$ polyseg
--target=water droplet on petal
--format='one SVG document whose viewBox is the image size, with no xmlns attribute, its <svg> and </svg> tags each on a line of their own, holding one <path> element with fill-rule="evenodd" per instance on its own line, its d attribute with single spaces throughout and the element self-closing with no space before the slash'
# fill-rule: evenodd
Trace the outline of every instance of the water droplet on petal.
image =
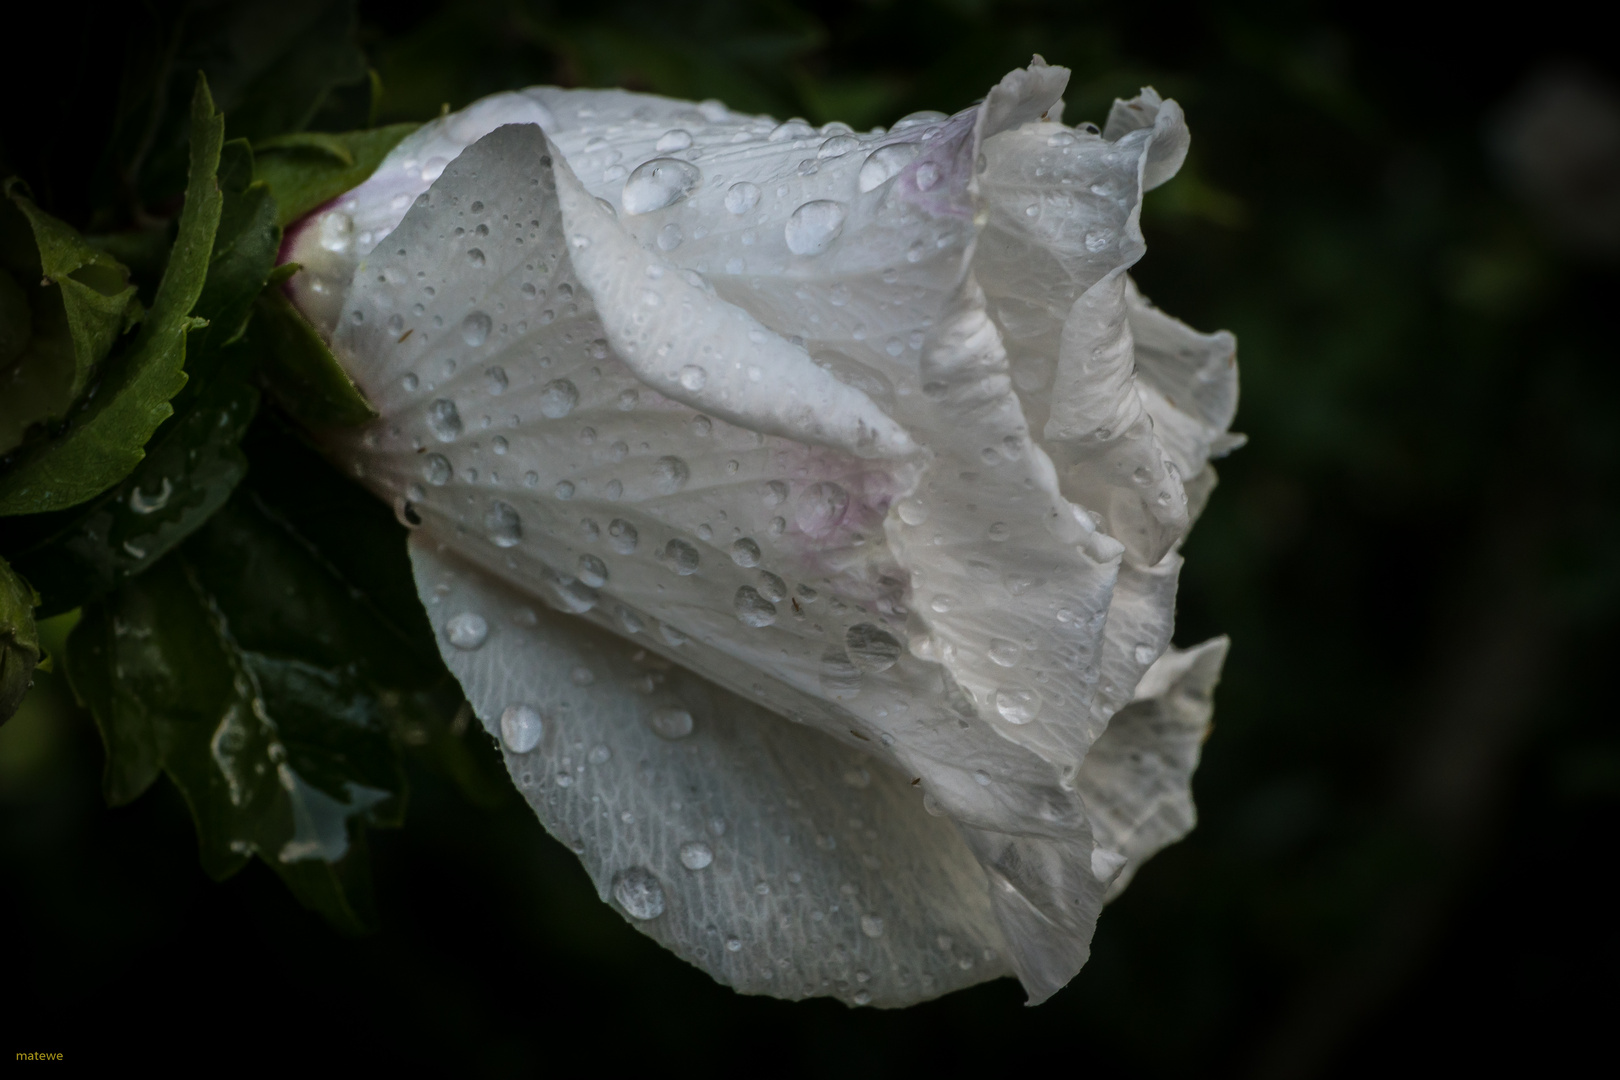
<svg viewBox="0 0 1620 1080">
<path fill-rule="evenodd" d="M 1011 724 L 1027 724 L 1036 717 L 1040 709 L 1040 698 L 1033 690 L 1020 686 L 1006 686 L 998 689 L 995 694 L 994 701 L 998 713 Z"/>
<path fill-rule="evenodd" d="M 438 399 L 431 404 L 428 411 L 428 420 L 430 429 L 441 442 L 452 442 L 462 433 L 463 425 L 456 404 L 448 399 Z"/>
<path fill-rule="evenodd" d="M 860 141 L 848 134 L 838 134 L 827 139 L 818 148 L 817 157 L 823 159 L 841 156 L 859 148 Z"/>
<path fill-rule="evenodd" d="M 688 466 L 680 457 L 667 456 L 658 459 L 655 468 L 657 489 L 664 494 L 672 494 L 680 490 L 688 480 L 690 473 Z"/>
<path fill-rule="evenodd" d="M 881 672 L 893 667 L 901 655 L 902 647 L 899 641 L 887 631 L 873 624 L 863 623 L 849 628 L 845 636 L 845 642 L 851 659 L 856 666 L 866 672 Z"/>
<path fill-rule="evenodd" d="M 707 373 L 704 368 L 696 365 L 687 365 L 680 370 L 679 380 L 682 386 L 688 391 L 695 392 L 703 389 L 707 380 Z"/>
<path fill-rule="evenodd" d="M 1152 663 L 1155 657 L 1155 650 L 1152 645 L 1145 643 L 1139 643 L 1134 647 L 1133 654 L 1134 658 L 1138 664 L 1146 665 Z"/>
<path fill-rule="evenodd" d="M 578 577 L 585 585 L 595 588 L 599 588 L 606 584 L 609 576 L 609 571 L 601 559 L 591 555 L 582 555 L 578 561 Z"/>
<path fill-rule="evenodd" d="M 751 538 L 745 537 L 736 541 L 731 547 L 731 557 L 734 563 L 745 568 L 752 568 L 759 564 L 761 557 L 761 551 L 757 543 Z"/>
<path fill-rule="evenodd" d="M 705 869 L 713 862 L 713 852 L 707 844 L 696 841 L 692 841 L 682 845 L 679 852 L 680 861 L 687 869 L 695 871 Z"/>
<path fill-rule="evenodd" d="M 914 175 L 914 181 L 918 191 L 927 191 L 936 186 L 942 175 L 939 166 L 932 162 L 924 162 L 917 169 Z"/>
<path fill-rule="evenodd" d="M 846 212 L 843 204 L 830 200 L 814 200 L 804 204 L 795 210 L 784 227 L 784 235 L 789 251 L 800 256 L 814 256 L 825 252 L 840 235 Z"/>
<path fill-rule="evenodd" d="M 858 175 L 858 188 L 863 193 L 871 191 L 893 178 L 914 158 L 919 149 L 918 144 L 900 143 L 880 147 L 868 156 Z"/>
<path fill-rule="evenodd" d="M 636 549 L 639 537 L 636 528 L 628 522 L 622 519 L 613 519 L 608 527 L 609 545 L 620 554 L 630 554 Z"/>
<path fill-rule="evenodd" d="M 673 707 L 657 709 L 648 716 L 647 723 L 654 733 L 665 740 L 674 741 L 687 737 L 693 731 L 694 721 L 691 713 L 684 709 Z"/>
<path fill-rule="evenodd" d="M 501 715 L 499 724 L 502 741 L 511 752 L 521 754 L 531 752 L 539 743 L 543 734 L 543 719 L 537 710 L 526 704 L 508 706 Z"/>
<path fill-rule="evenodd" d="M 870 938 L 878 938 L 884 935 L 884 921 L 881 917 L 870 914 L 865 914 L 860 917 L 860 926 L 863 934 Z"/>
<path fill-rule="evenodd" d="M 767 600 L 753 586 L 742 586 L 737 591 L 734 598 L 734 607 L 739 620 L 750 627 L 759 628 L 771 625 L 776 619 L 777 614 L 774 604 Z"/>
<path fill-rule="evenodd" d="M 446 624 L 446 638 L 456 648 L 469 651 L 479 648 L 487 639 L 489 627 L 487 621 L 480 615 L 470 612 L 463 612 L 451 618 Z"/>
<path fill-rule="evenodd" d="M 551 419 L 559 419 L 569 414 L 577 404 L 579 397 L 578 390 L 569 379 L 557 379 L 549 382 L 542 388 L 539 397 L 539 405 L 542 415 Z"/>
<path fill-rule="evenodd" d="M 423 475 L 429 484 L 436 486 L 443 486 L 453 477 L 453 469 L 448 459 L 441 454 L 431 454 L 424 460 Z"/>
<path fill-rule="evenodd" d="M 998 521 L 994 523 L 989 527 L 988 536 L 992 541 L 1003 542 L 1010 538 L 1011 532 L 1010 527 L 1003 522 Z"/>
<path fill-rule="evenodd" d="M 693 142 L 693 138 L 688 131 L 681 129 L 671 129 L 663 134 L 656 142 L 655 149 L 660 152 L 671 152 L 689 148 Z"/>
<path fill-rule="evenodd" d="M 1015 642 L 1006 639 L 994 638 L 990 644 L 988 652 L 989 658 L 995 663 L 1004 667 L 1011 667 L 1016 665 L 1022 652 L 1021 647 Z"/>
<path fill-rule="evenodd" d="M 615 899 L 629 916 L 638 920 L 650 920 L 662 914 L 665 909 L 665 898 L 659 879 L 648 869 L 638 866 L 620 872 L 612 879 L 612 892 Z"/>
<path fill-rule="evenodd" d="M 695 547 L 679 539 L 672 539 L 667 543 L 661 558 L 672 571 L 681 576 L 688 576 L 698 572 L 700 561 L 700 553 Z"/>
<path fill-rule="evenodd" d="M 685 198 L 701 181 L 701 173 L 698 168 L 687 162 L 671 158 L 654 158 L 638 166 L 626 180 L 621 195 L 621 202 L 626 212 L 632 215 L 642 214 L 665 208 Z"/>
<path fill-rule="evenodd" d="M 732 185 L 727 191 L 724 201 L 725 208 L 734 215 L 741 215 L 752 209 L 758 204 L 761 192 L 758 186 L 748 181 L 742 181 Z"/>
<path fill-rule="evenodd" d="M 492 327 L 492 321 L 490 316 L 481 311 L 474 311 L 463 319 L 462 328 L 462 336 L 467 345 L 474 347 L 481 346 L 487 338 Z"/>
<path fill-rule="evenodd" d="M 486 513 L 484 522 L 487 534 L 492 543 L 499 547 L 505 548 L 517 545 L 522 539 L 521 520 L 516 510 L 509 504 L 503 501 L 496 501 Z"/>
<path fill-rule="evenodd" d="M 897 508 L 898 515 L 905 524 L 913 526 L 925 524 L 929 517 L 929 510 L 926 504 L 918 499 L 909 497 L 899 501 Z"/>
</svg>

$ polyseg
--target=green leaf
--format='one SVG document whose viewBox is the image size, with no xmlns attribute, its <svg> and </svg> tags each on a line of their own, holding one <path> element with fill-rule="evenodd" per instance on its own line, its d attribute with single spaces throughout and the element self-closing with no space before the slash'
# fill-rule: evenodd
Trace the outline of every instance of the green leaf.
<svg viewBox="0 0 1620 1080">
<path fill-rule="evenodd" d="M 15 178 L 4 184 L 4 200 L 0 202 L 0 229 L 7 233 L 0 245 L 0 375 L 7 392 L 0 399 L 0 453 L 10 453 L 23 443 L 30 429 L 61 421 L 119 337 L 140 319 L 142 309 L 126 268 L 110 255 L 92 246 L 69 226 L 36 207 Z"/>
<path fill-rule="evenodd" d="M 226 878 L 256 854 L 286 879 L 300 900 L 321 911 L 347 930 L 365 929 L 370 906 L 363 859 L 356 859 L 355 840 L 362 825 L 397 825 L 403 817 L 404 772 L 375 692 L 351 665 L 326 666 L 295 653 L 264 653 L 248 647 L 235 631 L 241 612 L 209 588 L 208 558 L 183 549 L 89 609 L 70 637 L 66 665 L 74 690 L 90 707 L 107 749 L 106 796 L 116 806 L 139 796 L 162 770 L 182 792 L 195 820 L 203 868 L 214 878 Z M 280 642 L 307 652 L 315 638 Z"/>
<path fill-rule="evenodd" d="M 281 237 L 266 186 L 252 181 L 251 149 L 240 139 L 223 146 L 219 174 L 223 205 L 204 287 L 192 312 L 209 320 L 209 327 L 191 334 L 186 363 L 188 383 L 171 404 L 176 413 L 149 442 L 144 459 L 128 477 L 98 497 L 58 513 L 0 519 L 0 545 L 44 594 L 43 609 L 53 614 L 82 605 L 148 567 L 195 530 L 223 504 L 246 471 L 246 460 L 236 447 L 256 411 L 259 392 L 249 383 L 254 355 L 233 341 L 250 316 L 253 300 L 270 276 Z"/>
<path fill-rule="evenodd" d="M 40 661 L 41 653 L 33 611 L 40 599 L 29 584 L 8 565 L 4 559 L 0 559 L 0 725 L 13 715 L 32 684 L 33 673 Z"/>
<path fill-rule="evenodd" d="M 250 338 L 267 383 L 280 404 L 305 427 L 351 426 L 367 422 L 378 415 L 320 337 L 279 289 L 271 289 L 260 295 Z"/>
<path fill-rule="evenodd" d="M 74 365 L 68 398 L 76 398 L 86 385 L 94 365 L 107 355 L 117 338 L 139 318 L 139 307 L 127 269 L 111 256 L 89 245 L 74 229 L 39 209 L 20 189 L 20 183 L 14 179 L 5 184 L 5 194 L 28 221 L 36 243 L 42 278 L 58 288 L 73 346 Z"/>
<path fill-rule="evenodd" d="M 309 133 L 255 141 L 256 177 L 268 184 L 277 201 L 279 225 L 285 226 L 368 179 L 391 149 L 420 125 L 409 123 L 333 135 Z"/>
<path fill-rule="evenodd" d="M 24 451 L 0 480 L 0 515 L 36 513 L 69 507 L 101 493 L 127 476 L 141 460 L 145 443 L 172 411 L 170 402 L 187 380 L 183 369 L 187 333 L 203 323 L 190 315 L 205 282 L 223 198 L 216 179 L 224 120 L 214 108 L 206 83 L 199 77 L 192 105 L 192 159 L 186 197 L 170 259 L 148 316 L 130 350 L 114 362 L 87 408 L 56 438 Z"/>
<path fill-rule="evenodd" d="M 77 607 L 115 588 L 120 582 L 147 569 L 198 528 L 223 505 L 247 471 L 247 463 L 237 445 L 257 409 L 258 391 L 247 381 L 245 356 L 231 360 L 233 370 L 211 380 L 178 421 L 165 427 L 148 447 L 147 455 L 132 474 L 100 497 L 58 513 L 0 520 L 0 544 L 43 593 L 42 611 L 52 615 Z"/>
</svg>

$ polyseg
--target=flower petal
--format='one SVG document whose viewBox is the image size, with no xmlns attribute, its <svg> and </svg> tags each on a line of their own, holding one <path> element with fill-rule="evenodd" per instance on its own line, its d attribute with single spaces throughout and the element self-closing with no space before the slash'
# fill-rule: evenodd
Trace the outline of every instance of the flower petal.
<svg viewBox="0 0 1620 1080">
<path fill-rule="evenodd" d="M 489 96 L 456 113 L 426 123 L 395 146 L 370 178 L 358 187 L 290 228 L 284 241 L 282 262 L 298 262 L 303 269 L 284 286 L 302 313 L 328 340 L 335 329 L 343 300 L 358 262 L 398 225 L 414 202 L 465 148 L 503 124 L 553 124 L 550 114 L 537 100 L 518 92 Z"/>
<path fill-rule="evenodd" d="M 576 273 L 595 301 L 611 345 L 639 379 L 671 398 L 757 431 L 838 448 L 860 456 L 900 457 L 918 450 L 910 436 L 857 387 L 847 385 L 814 363 L 803 347 L 792 344 L 741 309 L 682 276 L 671 262 L 640 246 L 620 228 L 611 212 L 595 203 L 564 162 L 555 169 L 556 184 Z M 535 129 L 529 154 L 545 154 L 546 139 Z"/>
<path fill-rule="evenodd" d="M 738 991 L 790 998 L 831 995 L 853 1004 L 903 1006 L 1006 973 L 1005 946 L 991 911 L 985 875 L 949 820 L 928 815 L 903 775 L 877 760 L 777 716 L 612 635 L 530 605 L 504 583 L 418 536 L 412 543 L 413 567 L 443 654 L 487 731 L 498 740 L 515 783 L 551 833 L 579 854 L 600 895 L 640 930 Z"/>
<path fill-rule="evenodd" d="M 1238 391 L 1234 338 L 1226 331 L 1203 335 L 1156 308 L 1140 294 L 1133 281 L 1126 280 L 1126 307 L 1134 345 L 1138 392 L 1166 454 L 1176 466 L 1186 484 L 1203 473 L 1210 458 L 1221 456 L 1242 443 L 1242 437 L 1227 433 L 1237 408 Z"/>
<path fill-rule="evenodd" d="M 1222 636 L 1188 650 L 1171 650 L 1156 662 L 1137 689 L 1134 701 L 1118 712 L 1081 767 L 1077 783 L 1092 819 L 1099 849 L 1106 853 L 1099 862 L 1120 867 L 1107 896 L 1112 900 L 1151 855 L 1190 832 L 1197 818 L 1189 786 L 1213 712 L 1212 696 L 1229 645 Z"/>
</svg>

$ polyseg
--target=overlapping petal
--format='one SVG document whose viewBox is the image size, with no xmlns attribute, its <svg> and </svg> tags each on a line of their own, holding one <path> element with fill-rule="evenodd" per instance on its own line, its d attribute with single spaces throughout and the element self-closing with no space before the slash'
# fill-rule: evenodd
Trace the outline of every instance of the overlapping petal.
<svg viewBox="0 0 1620 1080">
<path fill-rule="evenodd" d="M 382 419 L 330 445 L 415 528 L 417 576 L 452 668 L 491 731 L 515 708 L 557 744 L 507 740 L 509 768 L 550 829 L 580 849 L 600 889 L 656 938 L 743 990 L 901 1005 L 1011 968 L 1037 1001 L 1061 988 L 1085 960 L 1097 911 L 1140 861 L 1191 823 L 1186 789 L 1222 648 L 1169 654 L 1179 542 L 1191 516 L 1180 480 L 1224 449 L 1236 393 L 1229 335 L 1198 335 L 1146 305 L 1124 274 L 1140 252 L 1140 192 L 1173 173 L 1187 147 L 1179 110 L 1149 93 L 1116 109 L 1105 137 L 1058 125 L 1065 71 L 1038 63 L 1004 78 L 982 105 L 952 118 L 927 113 L 867 135 L 615 91 L 536 90 L 498 96 L 406 139 L 371 182 L 309 219 L 288 249 L 306 267 L 300 297 Z M 737 808 L 797 787 L 780 833 L 758 828 L 726 855 L 726 875 L 676 871 L 686 789 Z M 707 734 L 673 751 L 654 714 Z M 580 760 L 599 767 L 590 805 L 576 787 Z M 736 927 L 737 950 L 715 950 L 721 925 Z M 789 873 L 794 901 L 763 901 Z M 600 762 L 589 731 L 616 734 Z M 589 687 L 560 681 L 577 667 L 593 673 Z M 845 846 L 805 847 L 818 830 Z M 865 843 L 862 881 L 847 860 Z M 723 843 L 700 840 L 719 867 Z M 341 307 L 329 302 L 349 266 Z"/>
</svg>

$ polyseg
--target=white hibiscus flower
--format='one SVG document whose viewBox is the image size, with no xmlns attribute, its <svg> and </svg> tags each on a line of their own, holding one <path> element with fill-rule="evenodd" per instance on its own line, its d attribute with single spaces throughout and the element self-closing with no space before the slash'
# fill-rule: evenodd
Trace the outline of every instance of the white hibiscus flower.
<svg viewBox="0 0 1620 1080">
<path fill-rule="evenodd" d="M 449 665 L 544 825 L 580 855 L 603 897 L 673 951 L 739 991 L 900 1006 L 1011 972 L 1041 1002 L 1080 970 L 1100 908 L 1145 859 L 1193 825 L 1189 788 L 1226 642 L 1170 648 L 1179 543 L 1214 482 L 1208 458 L 1236 444 L 1234 339 L 1197 333 L 1148 305 L 1125 273 L 1142 254 L 1141 193 L 1175 174 L 1189 143 L 1180 108 L 1149 90 L 1115 106 L 1105 130 L 1059 122 L 1067 71 L 1035 59 L 959 115 L 916 114 L 869 134 L 620 91 L 537 89 L 492 96 L 407 137 L 368 182 L 306 220 L 290 238 L 291 292 L 382 416 L 364 429 L 327 435 L 329 449 L 408 520 L 417 583 Z"/>
</svg>

